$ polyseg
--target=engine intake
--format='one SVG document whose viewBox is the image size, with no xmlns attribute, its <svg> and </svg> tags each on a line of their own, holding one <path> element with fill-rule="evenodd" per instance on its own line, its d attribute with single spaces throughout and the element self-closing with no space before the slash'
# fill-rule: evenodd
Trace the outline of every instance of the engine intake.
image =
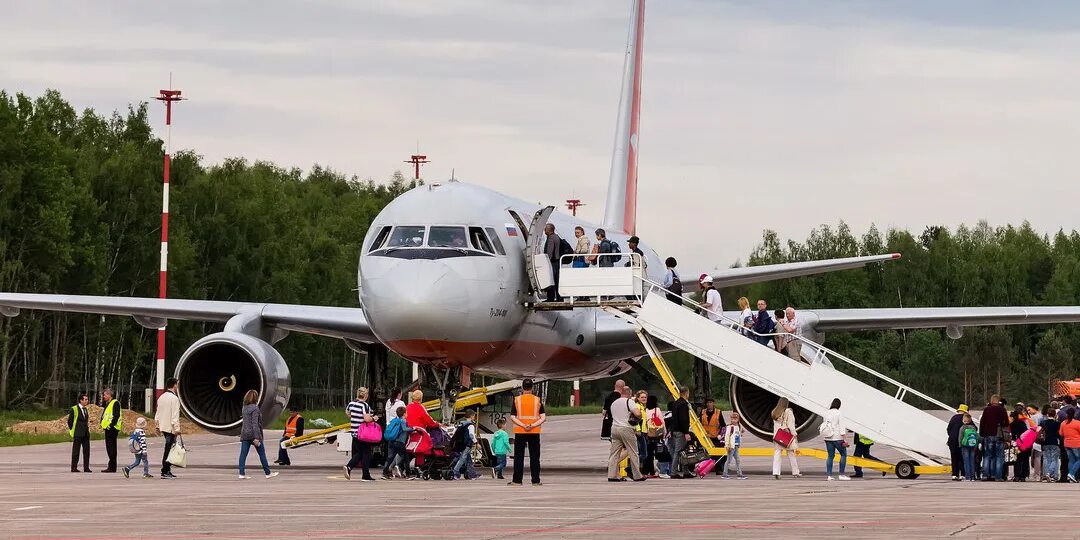
<svg viewBox="0 0 1080 540">
<path fill-rule="evenodd" d="M 245 334 L 234 332 L 222 332 L 207 336 L 194 343 L 182 356 L 176 369 L 180 402 L 185 414 L 201 427 L 215 433 L 238 434 L 242 421 L 243 398 L 249 389 L 259 392 L 259 404 L 264 423 L 268 424 L 278 417 L 288 403 L 291 391 L 289 370 L 282 356 L 267 342 Z"/>
<path fill-rule="evenodd" d="M 774 433 L 771 412 L 779 400 L 778 396 L 747 381 L 732 375 L 730 385 L 730 393 L 733 410 L 739 414 L 745 427 L 754 434 L 763 439 L 772 441 Z M 789 404 L 794 414 L 798 441 L 812 440 L 818 433 L 822 418 L 793 403 Z"/>
</svg>

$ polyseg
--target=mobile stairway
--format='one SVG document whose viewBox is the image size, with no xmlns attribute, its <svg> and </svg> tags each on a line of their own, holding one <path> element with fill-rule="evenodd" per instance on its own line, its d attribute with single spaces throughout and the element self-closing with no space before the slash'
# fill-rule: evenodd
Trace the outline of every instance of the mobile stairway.
<svg viewBox="0 0 1080 540">
<path fill-rule="evenodd" d="M 793 359 L 753 340 L 739 330 L 740 324 L 716 312 L 721 318 L 720 325 L 703 316 L 707 310 L 699 303 L 683 298 L 681 304 L 669 300 L 659 284 L 630 268 L 617 269 L 608 276 L 597 275 L 611 268 L 565 268 L 561 270 L 560 294 L 569 297 L 563 304 L 597 307 L 633 323 L 644 348 L 672 395 L 678 397 L 677 384 L 663 357 L 657 341 L 685 351 L 708 363 L 820 416 L 826 412 L 834 398 L 841 398 L 843 415 L 848 429 L 891 447 L 912 458 L 895 464 L 851 457 L 846 458 L 849 464 L 897 474 L 903 478 L 947 472 L 946 422 L 906 402 L 905 398 L 916 396 L 930 405 L 952 412 L 950 406 L 920 392 L 826 347 L 800 336 L 788 335 L 801 342 L 805 363 Z M 710 455 L 723 455 L 725 451 L 710 444 L 696 415 L 691 416 L 692 430 Z M 605 305 L 604 295 L 636 295 L 641 305 Z M 858 371 L 879 388 L 895 389 L 894 393 L 887 393 L 836 369 L 838 364 L 845 364 Z M 773 448 L 742 448 L 741 455 L 772 455 Z M 825 451 L 800 447 L 797 454 L 827 459 Z M 762 334 L 755 337 L 770 337 L 778 334 Z M 616 273 L 623 282 L 616 284 Z"/>
</svg>

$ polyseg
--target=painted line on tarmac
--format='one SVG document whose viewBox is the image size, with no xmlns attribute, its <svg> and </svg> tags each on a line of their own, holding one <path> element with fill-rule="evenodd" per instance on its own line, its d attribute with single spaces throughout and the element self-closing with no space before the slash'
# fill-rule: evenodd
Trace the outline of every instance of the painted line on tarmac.
<svg viewBox="0 0 1080 540">
<path fill-rule="evenodd" d="M 43 506 L 38 505 L 36 506 L 28 506 L 16 508 L 12 509 L 12 511 L 23 511 L 36 509 L 43 508 Z"/>
</svg>

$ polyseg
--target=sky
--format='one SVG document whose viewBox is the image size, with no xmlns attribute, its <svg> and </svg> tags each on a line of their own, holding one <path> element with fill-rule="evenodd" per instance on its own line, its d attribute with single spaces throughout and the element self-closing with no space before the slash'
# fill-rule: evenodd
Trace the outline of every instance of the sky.
<svg viewBox="0 0 1080 540">
<path fill-rule="evenodd" d="M 813 227 L 844 221 L 859 235 L 874 222 L 881 230 L 990 221 L 991 226 L 1027 221 L 1044 233 L 1080 228 L 1080 151 L 1080 5 L 1067 2 L 866 2 L 653 0 L 646 3 L 637 232 L 663 256 L 677 256 L 685 272 L 724 267 L 747 258 L 766 227 L 801 241 Z M 211 163 L 237 156 L 307 169 L 316 163 L 361 178 L 387 179 L 418 148 L 432 160 L 422 175 L 430 182 L 454 176 L 532 201 L 557 204 L 571 197 L 585 200 L 580 217 L 602 221 L 630 5 L 629 0 L 316 0 L 307 2 L 191 0 L 162 10 L 164 4 L 144 1 L 8 3 L 0 22 L 0 88 L 35 95 L 54 87 L 77 107 L 109 112 L 153 97 L 172 80 L 188 99 L 174 110 L 173 148 L 194 150 Z M 164 113 L 153 103 L 155 128 L 163 134 Z"/>
</svg>

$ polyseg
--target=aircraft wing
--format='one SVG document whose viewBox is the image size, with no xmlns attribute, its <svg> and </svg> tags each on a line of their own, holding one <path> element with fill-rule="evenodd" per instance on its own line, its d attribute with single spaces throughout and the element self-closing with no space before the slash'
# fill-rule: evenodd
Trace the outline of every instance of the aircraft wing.
<svg viewBox="0 0 1080 540">
<path fill-rule="evenodd" d="M 853 257 L 767 265 L 733 268 L 723 270 L 713 273 L 714 287 L 721 288 L 755 283 L 773 280 L 804 276 L 862 267 L 868 264 L 899 259 L 902 255 L 898 253 L 880 255 Z M 696 279 L 692 284 L 687 279 L 683 284 L 685 292 L 693 292 L 697 290 Z"/>
<path fill-rule="evenodd" d="M 817 332 L 897 329 L 916 329 L 950 327 L 1011 325 L 1080 322 L 1080 306 L 1038 306 L 1034 307 L 949 307 L 927 308 L 877 308 L 855 309 L 808 309 L 799 311 L 799 316 Z"/>
<path fill-rule="evenodd" d="M 243 313 L 259 313 L 264 324 L 287 330 L 355 340 L 366 343 L 377 342 L 362 310 L 357 308 L 200 300 L 42 294 L 0 293 L 0 315 L 15 316 L 22 309 L 132 316 L 142 325 L 150 327 L 163 326 L 168 319 L 216 322 L 224 323 L 234 316 Z"/>
</svg>

